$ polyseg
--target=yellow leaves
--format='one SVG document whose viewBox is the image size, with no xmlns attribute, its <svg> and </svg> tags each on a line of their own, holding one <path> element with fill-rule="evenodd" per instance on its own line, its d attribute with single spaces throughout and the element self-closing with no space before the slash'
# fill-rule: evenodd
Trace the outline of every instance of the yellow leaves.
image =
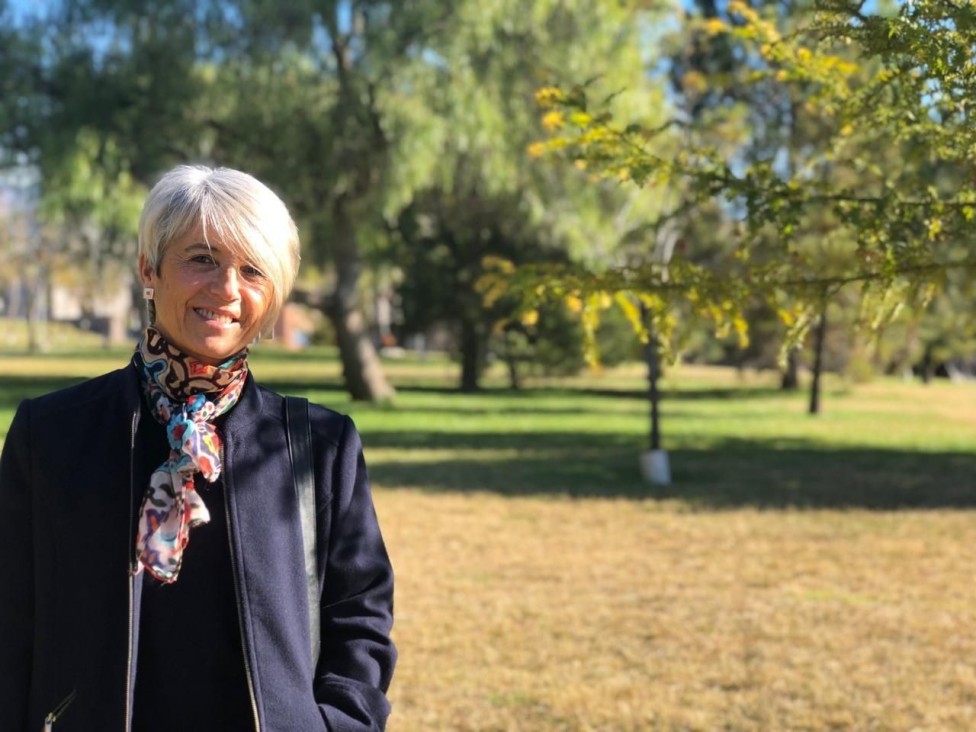
<svg viewBox="0 0 976 732">
<path fill-rule="evenodd" d="M 529 327 L 535 326 L 539 320 L 539 314 L 538 310 L 529 310 L 522 313 L 520 317 L 520 321 L 524 326 Z"/>
<path fill-rule="evenodd" d="M 584 357 L 591 370 L 599 370 L 599 354 L 596 342 L 596 331 L 600 323 L 599 309 L 592 306 L 601 293 L 597 293 L 586 296 L 587 307 L 582 310 L 580 317 L 584 335 Z"/>
<path fill-rule="evenodd" d="M 755 10 L 742 0 L 731 0 L 728 4 L 728 13 L 738 15 L 744 19 L 753 22 L 757 21 L 759 17 Z"/>
<path fill-rule="evenodd" d="M 744 348 L 749 345 L 748 323 L 740 307 L 730 299 L 703 301 L 699 307 L 699 311 L 714 323 L 716 338 L 725 339 L 734 333 L 739 347 Z"/>
<path fill-rule="evenodd" d="M 605 310 L 611 307 L 614 302 L 610 293 L 605 291 L 599 291 L 589 296 L 588 301 L 588 306 L 591 308 L 597 308 L 601 310 Z"/>
<path fill-rule="evenodd" d="M 495 270 L 507 274 L 511 274 L 515 272 L 515 265 L 508 259 L 501 257 L 489 255 L 482 258 L 482 267 L 486 270 Z"/>
<path fill-rule="evenodd" d="M 774 24 L 764 20 L 757 11 L 741 0 L 732 0 L 728 6 L 729 15 L 735 15 L 742 19 L 744 23 L 735 27 L 734 32 L 739 38 L 768 42 L 775 42 L 780 40 L 780 35 Z"/>
<path fill-rule="evenodd" d="M 785 326 L 790 327 L 797 321 L 799 314 L 795 309 L 779 308 L 777 310 L 777 315 L 784 324 Z"/>
<path fill-rule="evenodd" d="M 595 127 L 587 130 L 579 139 L 580 145 L 591 145 L 597 143 L 601 143 L 609 141 L 614 137 L 611 131 L 602 127 Z"/>
<path fill-rule="evenodd" d="M 542 124 L 545 129 L 551 132 L 562 128 L 565 123 L 565 117 L 563 113 L 559 111 L 554 110 L 549 112 L 542 117 Z"/>
<path fill-rule="evenodd" d="M 590 125 L 593 121 L 593 117 L 585 112 L 578 111 L 571 114 L 569 119 L 571 123 L 579 127 L 584 128 Z"/>
<path fill-rule="evenodd" d="M 533 158 L 541 158 L 547 151 L 548 147 L 545 142 L 537 141 L 529 145 L 526 151 L 529 156 Z"/>
<path fill-rule="evenodd" d="M 731 323 L 732 328 L 737 337 L 737 343 L 740 348 L 745 348 L 749 345 L 748 324 L 741 312 L 736 312 L 732 318 Z"/>
<path fill-rule="evenodd" d="M 550 86 L 541 88 L 535 92 L 535 97 L 536 103 L 543 107 L 550 107 L 566 101 L 566 96 L 564 92 L 557 87 Z"/>
<path fill-rule="evenodd" d="M 682 86 L 685 93 L 698 94 L 705 92 L 708 87 L 708 81 L 705 75 L 699 71 L 695 70 L 690 70 L 682 76 Z"/>
<path fill-rule="evenodd" d="M 720 19 L 716 18 L 708 18 L 703 24 L 704 31 L 709 35 L 718 35 L 727 32 L 729 29 L 727 25 Z"/>
<path fill-rule="evenodd" d="M 485 272 L 480 276 L 475 284 L 476 290 L 482 294 L 483 303 L 486 308 L 490 307 L 511 290 L 511 276 L 515 271 L 515 265 L 510 261 L 501 257 L 487 256 L 482 259 L 482 267 Z"/>
<path fill-rule="evenodd" d="M 938 238 L 943 229 L 943 222 L 941 218 L 933 217 L 927 222 L 927 235 L 929 240 L 933 241 Z"/>
<path fill-rule="evenodd" d="M 861 68 L 855 63 L 837 56 L 825 55 L 820 57 L 820 65 L 825 73 L 829 74 L 831 73 L 843 76 L 848 76 L 857 72 Z"/>
<path fill-rule="evenodd" d="M 484 306 L 488 308 L 492 306 L 509 291 L 509 286 L 505 279 L 497 275 L 483 275 L 478 281 L 476 287 L 481 292 Z"/>
<path fill-rule="evenodd" d="M 642 343 L 647 343 L 649 338 L 642 314 L 637 304 L 635 296 L 629 292 L 621 291 L 614 294 L 614 300 Z"/>
<path fill-rule="evenodd" d="M 566 296 L 564 301 L 569 311 L 574 314 L 579 314 L 582 310 L 584 305 L 582 300 L 578 295 L 573 294 Z"/>
</svg>

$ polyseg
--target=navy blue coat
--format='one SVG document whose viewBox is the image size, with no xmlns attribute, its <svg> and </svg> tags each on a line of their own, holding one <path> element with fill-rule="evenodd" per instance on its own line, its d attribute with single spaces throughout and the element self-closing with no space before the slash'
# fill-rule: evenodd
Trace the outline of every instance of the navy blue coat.
<svg viewBox="0 0 976 732">
<path fill-rule="evenodd" d="M 135 524 L 145 486 L 134 485 L 134 440 L 139 419 L 152 419 L 142 406 L 137 372 L 130 366 L 64 390 L 23 402 L 17 410 L 0 458 L 0 560 L 4 580 L 0 595 L 0 731 L 39 732 L 46 716 L 68 697 L 72 700 L 54 726 L 55 732 L 127 732 L 130 728 L 138 649 L 139 603 L 144 572 L 133 576 Z M 240 399 L 224 422 L 224 477 L 232 561 L 255 727 L 261 732 L 382 730 L 390 709 L 385 695 L 397 656 L 391 640 L 393 577 L 371 499 L 358 435 L 349 417 L 311 405 L 321 597 L 321 654 L 317 670 L 311 668 L 302 540 L 285 432 L 283 397 L 257 385 L 250 376 Z"/>
</svg>

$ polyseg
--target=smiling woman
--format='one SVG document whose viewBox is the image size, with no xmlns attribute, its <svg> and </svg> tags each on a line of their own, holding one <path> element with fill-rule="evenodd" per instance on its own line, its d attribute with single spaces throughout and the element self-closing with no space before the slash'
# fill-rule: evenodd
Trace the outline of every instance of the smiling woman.
<svg viewBox="0 0 976 732">
<path fill-rule="evenodd" d="M 391 639 L 393 574 L 375 515 L 358 435 L 349 418 L 317 405 L 286 413 L 286 399 L 256 384 L 248 366 L 248 344 L 274 323 L 295 279 L 299 258 L 298 232 L 283 202 L 266 185 L 239 171 L 183 165 L 165 174 L 148 196 L 140 223 L 139 268 L 152 320 L 128 365 L 114 372 L 20 404 L 8 433 L 0 462 L 0 562 L 7 570 L 0 605 L 0 731 L 124 729 L 133 732 L 236 730 L 383 730 L 390 709 L 386 697 L 396 655 Z M 300 501 L 295 485 L 312 482 L 313 505 Z M 311 450 L 304 463 L 291 457 Z"/>
<path fill-rule="evenodd" d="M 198 353 L 188 352 L 207 361 L 227 359 L 273 325 L 283 303 L 294 282 L 299 262 L 298 233 L 285 205 L 270 189 L 244 173 L 234 170 L 181 166 L 168 173 L 154 188 L 145 205 L 140 224 L 139 272 L 143 283 L 154 294 L 150 300 L 150 318 L 163 333 L 183 348 L 203 348 Z"/>
</svg>

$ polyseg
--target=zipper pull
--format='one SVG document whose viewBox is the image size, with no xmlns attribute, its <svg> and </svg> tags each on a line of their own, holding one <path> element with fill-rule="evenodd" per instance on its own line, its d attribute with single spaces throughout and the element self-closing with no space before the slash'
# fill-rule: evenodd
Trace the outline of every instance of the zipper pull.
<svg viewBox="0 0 976 732">
<path fill-rule="evenodd" d="M 53 727 L 58 718 L 64 713 L 67 708 L 74 700 L 76 696 L 76 690 L 73 690 L 58 706 L 46 716 L 44 724 L 44 732 L 53 732 Z"/>
</svg>

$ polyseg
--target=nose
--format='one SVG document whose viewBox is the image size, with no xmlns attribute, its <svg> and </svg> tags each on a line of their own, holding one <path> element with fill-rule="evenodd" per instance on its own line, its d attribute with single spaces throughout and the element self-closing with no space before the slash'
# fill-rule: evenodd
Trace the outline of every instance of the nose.
<svg viewBox="0 0 976 732">
<path fill-rule="evenodd" d="M 234 300 L 238 299 L 239 293 L 239 275 L 236 267 L 232 266 L 216 267 L 214 277 L 212 281 L 212 290 L 230 300 Z"/>
</svg>

